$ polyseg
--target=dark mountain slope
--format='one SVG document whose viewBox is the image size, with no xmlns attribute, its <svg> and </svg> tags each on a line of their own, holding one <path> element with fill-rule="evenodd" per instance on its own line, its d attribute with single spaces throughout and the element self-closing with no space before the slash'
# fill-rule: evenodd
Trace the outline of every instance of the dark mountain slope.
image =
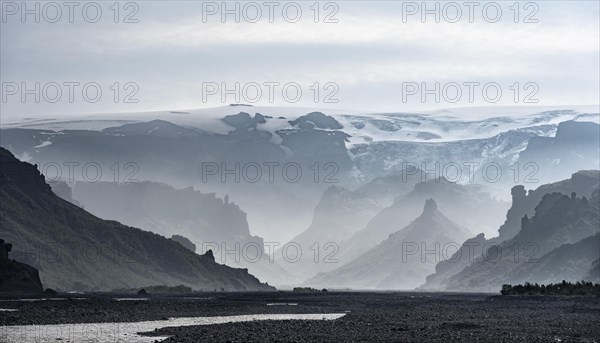
<svg viewBox="0 0 600 343">
<path fill-rule="evenodd" d="M 533 218 L 524 217 L 522 221 L 522 229 L 514 238 L 494 247 L 492 252 L 484 255 L 458 273 L 448 279 L 447 290 L 475 291 L 496 291 L 504 284 L 518 284 L 526 281 L 542 283 L 568 281 L 576 281 L 586 278 L 594 260 L 598 259 L 600 253 L 597 243 L 597 237 L 600 231 L 599 199 L 596 192 L 592 199 L 578 198 L 558 193 L 545 194 L 537 208 Z"/>
<path fill-rule="evenodd" d="M 535 215 L 537 206 L 545 195 L 553 193 L 562 194 L 572 194 L 573 192 L 590 200 L 593 204 L 594 200 L 598 203 L 598 189 L 600 185 L 600 171 L 594 170 L 586 170 L 573 173 L 570 179 L 539 186 L 537 189 L 526 192 L 523 186 L 515 186 L 512 190 L 512 204 L 506 215 L 506 220 L 499 230 L 499 236 L 486 240 L 483 234 L 468 240 L 463 244 L 459 251 L 446 261 L 440 262 L 436 267 L 436 273 L 429 276 L 426 283 L 418 288 L 422 290 L 434 290 L 441 291 L 448 290 L 448 284 L 451 278 L 474 262 L 477 258 L 481 258 L 485 250 L 502 244 L 514 238 L 520 232 L 525 216 L 531 217 Z M 532 243 L 538 244 L 534 237 L 529 237 L 525 245 L 530 249 L 535 248 Z M 583 237 L 579 236 L 574 239 L 567 239 L 567 241 L 558 241 L 554 246 L 569 242 L 573 242 Z M 503 251 L 506 255 L 514 252 L 510 246 Z M 555 220 L 561 220 L 561 213 L 557 213 Z M 537 257 L 541 257 L 541 251 L 536 251 Z M 519 242 L 513 240 L 513 244 Z M 523 235 L 520 240 L 524 240 Z M 524 248 L 523 244 L 520 248 Z"/>
<path fill-rule="evenodd" d="M 486 239 L 484 234 L 480 234 L 475 237 L 467 240 L 461 246 L 451 257 L 445 256 L 446 259 L 438 263 L 435 267 L 435 273 L 426 277 L 426 283 L 418 288 L 420 290 L 429 290 L 442 291 L 446 289 L 448 280 L 450 278 L 461 271 L 468 266 L 483 254 L 484 248 L 487 248 L 488 241 Z"/>
<path fill-rule="evenodd" d="M 139 287 L 151 285 L 174 285 L 183 284 L 196 289 L 220 289 L 245 291 L 270 290 L 274 289 L 263 284 L 245 270 L 226 267 L 215 263 L 213 257 L 196 255 L 175 241 L 112 221 L 104 221 L 55 195 L 39 172 L 33 165 L 19 161 L 5 149 L 0 148 L 0 236 L 14 244 L 15 259 L 32 265 L 38 269 L 43 283 L 48 287 L 66 290 L 81 288 L 104 290 Z"/>
</svg>

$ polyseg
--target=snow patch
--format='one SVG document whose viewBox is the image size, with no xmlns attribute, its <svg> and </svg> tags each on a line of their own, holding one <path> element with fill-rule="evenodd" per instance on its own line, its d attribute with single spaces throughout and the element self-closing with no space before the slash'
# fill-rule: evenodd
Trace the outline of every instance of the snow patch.
<svg viewBox="0 0 600 343">
<path fill-rule="evenodd" d="M 40 148 L 51 145 L 53 143 L 50 141 L 46 141 L 42 142 L 42 143 L 38 145 L 33 147 L 34 148 Z"/>
</svg>

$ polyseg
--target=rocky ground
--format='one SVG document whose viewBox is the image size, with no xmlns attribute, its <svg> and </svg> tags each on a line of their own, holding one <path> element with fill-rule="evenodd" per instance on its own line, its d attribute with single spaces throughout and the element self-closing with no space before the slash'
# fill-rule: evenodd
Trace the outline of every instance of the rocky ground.
<svg viewBox="0 0 600 343">
<path fill-rule="evenodd" d="M 484 295 L 408 293 L 301 293 L 279 292 L 275 293 L 209 293 L 184 296 L 166 296 L 148 295 L 149 300 L 117 301 L 114 294 L 76 295 L 77 299 L 32 301 L 0 300 L 0 309 L 18 309 L 12 312 L 0 311 L 0 325 L 112 322 L 130 322 L 144 320 L 157 320 L 175 317 L 283 313 L 347 313 L 345 317 L 332 321 L 266 321 L 160 329 L 146 335 L 171 336 L 166 342 L 433 342 L 600 342 L 600 298 L 554 297 L 508 297 Z M 273 303 L 293 303 L 298 305 L 266 305 Z"/>
</svg>

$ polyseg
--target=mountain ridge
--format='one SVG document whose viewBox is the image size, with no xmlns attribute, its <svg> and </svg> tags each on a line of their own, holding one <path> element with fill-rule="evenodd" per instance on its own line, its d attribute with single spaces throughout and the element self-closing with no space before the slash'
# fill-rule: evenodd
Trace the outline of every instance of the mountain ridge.
<svg viewBox="0 0 600 343">
<path fill-rule="evenodd" d="M 0 180 L 2 184 L 0 191 L 1 212 L 0 221 L 0 236 L 13 243 L 15 259 L 36 267 L 44 284 L 48 287 L 63 290 L 104 290 L 139 287 L 155 284 L 160 285 L 187 285 L 197 290 L 213 288 L 244 291 L 255 290 L 271 291 L 275 289 L 263 284 L 245 270 L 231 268 L 216 264 L 210 257 L 197 255 L 176 242 L 161 236 L 123 225 L 115 221 L 103 221 L 53 194 L 49 185 L 45 183 L 43 175 L 31 164 L 19 161 L 7 150 L 0 148 Z"/>
<path fill-rule="evenodd" d="M 457 244 L 469 236 L 469 231 L 453 222 L 438 210 L 435 200 L 429 198 L 425 201 L 421 215 L 405 227 L 391 234 L 387 239 L 358 257 L 334 270 L 326 273 L 321 273 L 306 282 L 310 286 L 349 287 L 361 289 L 402 289 L 407 290 L 416 288 L 434 268 L 442 253 L 442 248 L 450 244 Z M 434 252 L 432 257 L 430 251 L 433 247 Z"/>
</svg>

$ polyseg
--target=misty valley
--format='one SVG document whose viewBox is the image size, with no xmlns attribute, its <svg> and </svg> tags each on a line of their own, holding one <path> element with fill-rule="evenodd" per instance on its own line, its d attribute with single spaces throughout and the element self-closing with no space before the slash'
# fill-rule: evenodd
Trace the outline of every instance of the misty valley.
<svg viewBox="0 0 600 343">
<path fill-rule="evenodd" d="M 0 0 L 0 343 L 233 342 L 327 343 L 332 342 L 487 342 L 600 343 L 600 1 L 364 1 L 82 1 Z"/>
<path fill-rule="evenodd" d="M 211 311 L 225 315 L 252 314 L 246 310 L 230 313 L 221 308 L 220 301 L 240 306 L 239 292 L 269 292 L 249 299 L 256 306 L 265 306 L 284 296 L 283 309 L 300 313 L 362 313 L 366 309 L 348 305 L 331 312 L 322 305 L 335 294 L 359 297 L 366 307 L 380 297 L 412 302 L 411 291 L 424 300 L 438 292 L 463 293 L 469 303 L 486 293 L 497 294 L 508 285 L 598 281 L 600 231 L 599 114 L 568 110 L 553 110 L 516 117 L 489 118 L 471 122 L 419 114 L 352 115 L 315 112 L 291 116 L 285 109 L 231 106 L 213 110 L 213 116 L 191 112 L 119 115 L 122 124 L 109 117 L 41 121 L 30 119 L 2 125 L 2 185 L 3 293 L 15 296 L 2 316 L 6 338 L 27 330 L 9 324 L 25 324 L 36 311 L 19 297 L 49 298 L 51 308 L 63 308 L 65 303 L 51 298 L 82 302 L 81 312 L 106 307 L 119 296 L 140 307 L 144 301 L 193 305 L 198 297 L 209 299 Z M 391 130 L 435 133 L 435 137 L 416 134 L 409 140 L 391 140 L 384 136 Z M 492 137 L 466 140 L 452 136 L 456 130 L 477 130 Z M 91 316 L 84 322 L 113 322 L 117 327 L 120 320 L 117 315 Z M 335 171 L 335 178 L 321 177 L 324 165 Z M 454 301 L 452 296 L 433 295 L 438 302 Z M 160 311 L 151 320 L 170 318 Z M 55 324 L 77 323 L 71 317 Z M 308 300 L 312 293 L 319 306 Z M 584 303 L 596 309 L 598 303 Z"/>
</svg>

